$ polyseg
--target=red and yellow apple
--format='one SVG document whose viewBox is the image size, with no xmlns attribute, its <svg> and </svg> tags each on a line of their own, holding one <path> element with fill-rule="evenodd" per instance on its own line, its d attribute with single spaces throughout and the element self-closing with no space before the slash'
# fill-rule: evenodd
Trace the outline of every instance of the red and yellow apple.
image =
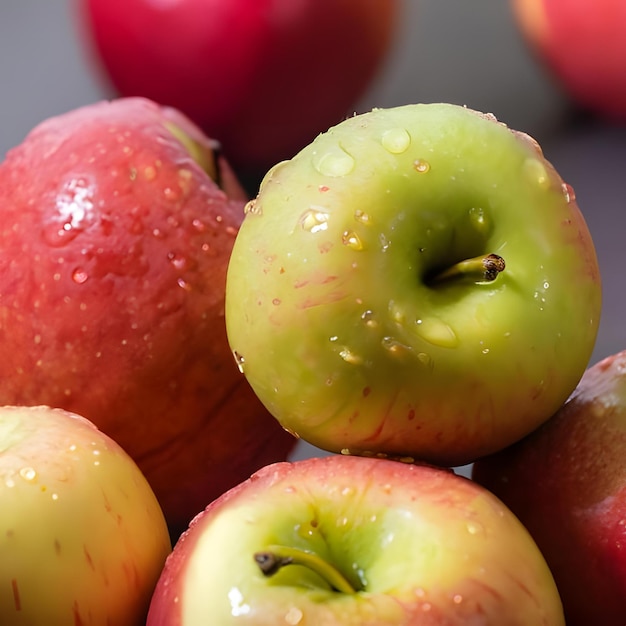
<svg viewBox="0 0 626 626">
<path fill-rule="evenodd" d="M 171 547 L 167 525 L 155 495 L 134 461 L 112 440 L 81 416 L 56 409 L 41 407 L 1 407 L 0 415 L 0 623 L 7 626 L 98 625 L 143 626 L 151 597 Z"/>
<path fill-rule="evenodd" d="M 226 155 L 236 167 L 263 172 L 278 161 L 289 157 L 332 124 L 353 113 L 353 107 L 374 78 L 392 46 L 401 4 L 398 0 L 180 0 L 172 2 L 145 0 L 76 0 L 82 34 L 98 66 L 120 96 L 144 96 L 182 110 L 222 144 Z"/>
<path fill-rule="evenodd" d="M 626 622 L 626 352 L 620 352 L 597 363 L 587 370 L 572 397 L 550 420 L 527 438 L 514 446 L 474 463 L 473 478 L 501 498 L 526 526 L 543 553 L 552 571 L 563 601 L 568 626 L 623 626 Z"/>
<path fill-rule="evenodd" d="M 89 105 L 42 122 L 0 163 L 0 361 L 0 404 L 46 404 L 82 414 L 119 443 L 135 459 L 155 491 L 172 528 L 180 530 L 215 497 L 266 463 L 284 459 L 295 442 L 268 414 L 239 373 L 227 343 L 224 319 L 224 294 L 227 263 L 243 213 L 245 195 L 225 160 L 215 150 L 215 145 L 180 113 L 144 99 L 129 98 Z"/>
<path fill-rule="evenodd" d="M 556 82 L 571 99 L 582 107 L 611 120 L 626 121 L 626 5 L 622 0 L 509 0 L 512 4 L 514 17 L 529 47 Z"/>
<path fill-rule="evenodd" d="M 169 556 L 153 596 L 147 626 L 256 625 L 327 626 L 351 624 L 362 626 L 466 626 L 470 624 L 501 626 L 564 626 L 560 599 L 545 560 L 525 528 L 495 496 L 475 483 L 448 470 L 381 459 L 334 455 L 268 466 L 222 496 L 197 516 Z"/>
</svg>

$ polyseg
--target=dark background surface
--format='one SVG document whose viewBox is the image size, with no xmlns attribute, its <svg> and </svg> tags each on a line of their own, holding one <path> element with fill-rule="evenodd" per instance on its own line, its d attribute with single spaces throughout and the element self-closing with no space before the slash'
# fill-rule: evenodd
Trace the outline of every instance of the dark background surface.
<svg viewBox="0 0 626 626">
<path fill-rule="evenodd" d="M 622 321 L 626 305 L 624 285 L 626 251 L 624 231 L 623 191 L 626 185 L 626 129 L 610 125 L 576 110 L 530 53 L 519 35 L 507 0 L 404 0 L 404 12 L 395 46 L 382 72 L 360 103 L 355 104 L 355 111 L 418 102 L 452 102 L 492 113 L 509 126 L 533 135 L 564 179 L 572 185 L 595 242 L 601 266 L 604 286 L 603 316 L 592 362 L 626 348 L 626 330 Z M 20 143 L 30 129 L 45 118 L 112 95 L 94 67 L 78 30 L 74 0 L 1 0 L 0 11 L 0 159 L 10 147 Z M 302 445 L 297 456 L 315 452 Z"/>
</svg>

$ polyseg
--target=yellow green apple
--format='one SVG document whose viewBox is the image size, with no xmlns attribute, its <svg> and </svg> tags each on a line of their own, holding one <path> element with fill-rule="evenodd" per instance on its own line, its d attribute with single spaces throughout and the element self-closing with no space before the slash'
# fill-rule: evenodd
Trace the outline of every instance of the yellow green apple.
<svg viewBox="0 0 626 626">
<path fill-rule="evenodd" d="M 298 154 L 268 171 L 238 233 L 227 270 L 226 319 L 229 342 L 238 365 L 263 403 L 283 426 L 318 447 L 335 452 L 409 457 L 447 465 L 462 465 L 514 442 L 538 427 L 568 398 L 585 370 L 595 342 L 601 311 L 601 280 L 593 241 L 571 186 L 563 180 L 532 138 L 497 121 L 494 117 L 458 105 L 434 103 L 377 109 L 348 119 L 319 136 Z"/>
<path fill-rule="evenodd" d="M 548 566 L 526 529 L 496 497 L 476 483 L 441 468 L 353 456 L 333 455 L 267 466 L 217 500 L 197 516 L 168 558 L 152 599 L 146 626 L 254 625 L 323 626 L 466 626 L 473 624 L 496 626 L 564 626 L 561 602 Z"/>
<path fill-rule="evenodd" d="M 166 521 L 153 491 L 135 463 L 118 444 L 82 416 L 49 407 L 5 407 L 0 412 L 0 623 L 7 626 L 93 625 L 140 626 L 144 624 L 152 594 L 171 546 Z"/>
</svg>

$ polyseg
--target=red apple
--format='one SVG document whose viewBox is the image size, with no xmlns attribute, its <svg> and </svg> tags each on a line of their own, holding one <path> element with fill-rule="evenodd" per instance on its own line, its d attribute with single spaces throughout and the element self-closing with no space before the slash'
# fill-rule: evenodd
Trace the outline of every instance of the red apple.
<svg viewBox="0 0 626 626">
<path fill-rule="evenodd" d="M 587 109 L 610 119 L 626 121 L 626 19 L 626 3 L 622 0 L 511 0 L 515 18 L 530 47 L 558 83 L 573 100 Z"/>
<path fill-rule="evenodd" d="M 61 410 L 41 407 L 0 407 L 0 602 L 0 622 L 3 626 L 88 625 L 142 626 L 145 622 L 150 599 L 171 547 L 167 525 L 154 493 L 135 463 L 117 444 L 84 418 Z"/>
<path fill-rule="evenodd" d="M 79 0 L 80 20 L 88 47 L 92 49 L 99 65 L 119 94 L 145 96 L 183 111 L 223 144 L 225 153 L 235 166 L 264 171 L 279 160 L 290 157 L 319 133 L 352 112 L 357 100 L 370 84 L 391 47 L 400 3 L 396 0 L 180 0 L 176 2 L 144 0 Z"/>
<path fill-rule="evenodd" d="M 43 122 L 0 163 L 0 386 L 1 404 L 46 404 L 77 412 L 94 422 L 134 458 L 154 488 L 172 528 L 183 528 L 207 503 L 266 463 L 283 459 L 295 442 L 266 412 L 239 373 L 227 344 L 224 320 L 225 269 L 242 216 L 245 197 L 224 160 L 216 156 L 213 143 L 179 113 L 143 99 L 122 99 L 87 106 Z M 223 190 L 202 167 L 223 183 Z"/>
<path fill-rule="evenodd" d="M 475 483 L 448 470 L 381 459 L 349 456 L 329 456 L 268 466 L 221 497 L 195 518 L 168 558 L 153 597 L 147 621 L 148 626 L 255 625 L 322 626 L 392 626 L 563 626 L 561 602 L 546 562 L 526 530 L 499 500 Z"/>
<path fill-rule="evenodd" d="M 525 524 L 542 550 L 553 573 L 562 597 L 568 626 L 624 626 L 626 622 L 626 352 L 620 352 L 597 363 L 586 372 L 571 399 L 539 430 L 511 448 L 477 462 L 473 470 L 473 477 L 501 498 Z"/>
</svg>

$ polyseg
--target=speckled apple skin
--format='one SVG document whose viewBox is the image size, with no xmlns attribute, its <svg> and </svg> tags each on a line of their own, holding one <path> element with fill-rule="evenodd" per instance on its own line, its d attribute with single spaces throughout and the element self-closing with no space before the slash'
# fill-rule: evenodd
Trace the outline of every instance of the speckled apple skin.
<svg viewBox="0 0 626 626">
<path fill-rule="evenodd" d="M 255 201 L 250 204 L 233 249 L 227 275 L 226 317 L 229 340 L 245 375 L 263 402 L 284 426 L 320 448 L 340 452 L 398 455 L 449 465 L 462 465 L 514 442 L 541 424 L 565 401 L 584 372 L 595 343 L 601 308 L 601 282 L 594 244 L 571 187 L 564 182 L 533 139 L 481 113 L 451 104 L 416 104 L 372 111 L 349 119 L 330 129 L 290 160 L 275 166 L 266 176 Z M 507 266 L 492 283 L 478 278 L 432 283 L 436 275 L 459 261 L 486 254 L 500 254 Z"/>
<path fill-rule="evenodd" d="M 132 455 L 151 483 L 173 528 L 182 529 L 208 502 L 264 464 L 284 458 L 295 442 L 266 412 L 237 370 L 227 343 L 224 320 L 224 297 L 226 266 L 243 213 L 245 195 L 224 159 L 216 161 L 223 189 L 201 168 L 214 166 L 213 144 L 183 115 L 143 99 L 132 98 L 96 103 L 42 122 L 0 164 L 0 374 L 0 404 L 46 404 L 74 411 L 93 421 Z"/>
<path fill-rule="evenodd" d="M 626 352 L 622 351 L 599 361 L 587 370 L 570 400 L 538 430 L 519 443 L 474 465 L 473 478 L 497 494 L 525 524 L 542 550 L 552 570 L 563 600 L 568 626 L 586 626 L 590 624 L 621 626 L 626 622 Z"/>
<path fill-rule="evenodd" d="M 168 527 L 153 491 L 133 460 L 112 440 L 83 417 L 58 409 L 39 407 L 0 407 L 0 623 L 7 626 L 50 626 L 54 625 L 95 626 L 143 626 L 151 597 L 171 547 Z"/>
</svg>

